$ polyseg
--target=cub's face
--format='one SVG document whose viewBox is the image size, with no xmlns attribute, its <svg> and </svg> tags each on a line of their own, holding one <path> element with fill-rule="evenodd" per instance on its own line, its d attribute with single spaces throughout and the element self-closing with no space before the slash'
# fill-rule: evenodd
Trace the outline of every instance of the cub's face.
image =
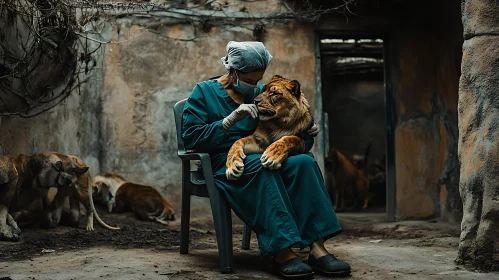
<svg viewBox="0 0 499 280">
<path fill-rule="evenodd" d="M 55 153 L 42 153 L 37 157 L 40 157 L 41 169 L 39 174 L 37 177 L 38 187 L 47 188 L 54 187 L 61 187 L 68 186 L 76 182 L 79 176 L 88 171 L 88 167 L 83 164 L 77 164 L 72 157 L 63 154 Z"/>
<path fill-rule="evenodd" d="M 277 75 L 275 75 L 267 85 L 265 85 L 263 92 L 254 99 L 255 103 L 258 107 L 259 115 L 259 119 L 263 121 L 291 116 L 298 110 L 300 103 L 301 90 L 299 82 L 295 80 L 290 80 Z"/>
</svg>

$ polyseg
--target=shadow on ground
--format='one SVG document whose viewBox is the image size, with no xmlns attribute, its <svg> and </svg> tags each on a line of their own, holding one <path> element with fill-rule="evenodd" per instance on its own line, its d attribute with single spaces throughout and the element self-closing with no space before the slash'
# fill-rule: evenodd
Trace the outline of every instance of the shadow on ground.
<svg viewBox="0 0 499 280">
<path fill-rule="evenodd" d="M 253 234 L 251 249 L 246 251 L 240 249 L 243 224 L 235 218 L 234 233 L 234 274 L 226 275 L 219 274 L 219 261 L 211 217 L 207 216 L 193 220 L 191 224 L 191 235 L 190 253 L 186 255 L 179 255 L 179 220 L 173 222 L 168 226 L 155 223 L 138 221 L 132 214 L 111 214 L 99 209 L 102 219 L 111 225 L 119 225 L 122 229 L 118 231 L 107 230 L 97 225 L 95 232 L 84 231 L 84 218 L 77 229 L 61 226 L 55 229 L 45 230 L 34 228 L 24 229 L 21 242 L 15 243 L 0 242 L 0 279 L 57 279 L 240 279 L 279 279 L 272 272 L 269 263 L 259 255 L 256 239 Z M 350 263 L 352 267 L 352 279 L 499 279 L 499 274 L 481 274 L 464 270 L 453 263 L 457 249 L 459 233 L 459 226 L 440 223 L 433 221 L 408 221 L 396 223 L 384 223 L 384 214 L 374 213 L 340 213 L 339 218 L 344 229 L 343 233 L 327 242 L 328 249 L 342 259 Z M 301 258 L 306 259 L 308 250 L 304 249 L 298 253 Z M 317 274 L 316 279 L 325 279 Z"/>
</svg>

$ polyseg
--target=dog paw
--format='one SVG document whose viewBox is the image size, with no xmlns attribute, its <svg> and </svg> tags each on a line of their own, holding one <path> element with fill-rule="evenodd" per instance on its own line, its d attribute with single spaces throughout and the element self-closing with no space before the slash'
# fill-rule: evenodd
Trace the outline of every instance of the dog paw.
<svg viewBox="0 0 499 280">
<path fill-rule="evenodd" d="M 20 240 L 21 231 L 17 224 L 9 214 L 7 214 L 7 219 L 6 224 L 0 226 L 0 241 L 7 241 L 16 242 Z"/>
<path fill-rule="evenodd" d="M 108 212 L 110 212 L 111 213 L 116 206 L 115 198 L 113 198 L 115 197 L 111 198 L 107 204 Z"/>
<path fill-rule="evenodd" d="M 229 155 L 227 159 L 226 166 L 226 176 L 228 180 L 237 180 L 243 174 L 244 170 L 244 163 L 243 161 L 246 156 L 241 148 L 235 152 L 229 152 Z"/>
<path fill-rule="evenodd" d="M 16 242 L 20 240 L 20 235 L 16 233 L 15 232 L 10 226 L 5 226 L 5 228 L 0 228 L 0 241 L 7 241 Z"/>
<path fill-rule="evenodd" d="M 269 152 L 270 151 L 265 151 L 262 155 L 260 159 L 263 166 L 264 167 L 269 169 L 274 170 L 281 168 L 283 160 L 284 161 L 286 157 L 286 156 L 275 153 Z"/>
<path fill-rule="evenodd" d="M 7 219 L 6 221 L 8 226 L 10 226 L 15 234 L 19 235 L 21 234 L 21 230 L 14 219 L 11 215 L 7 213 Z"/>
<path fill-rule="evenodd" d="M 58 223 L 57 218 L 54 212 L 46 212 L 41 219 L 40 223 L 40 227 L 44 229 L 56 228 L 54 227 L 56 227 Z"/>
<path fill-rule="evenodd" d="M 93 215 L 89 215 L 88 219 L 87 217 L 87 221 L 86 230 L 89 231 L 94 231 L 93 222 Z"/>
<path fill-rule="evenodd" d="M 172 209 L 171 209 L 167 212 L 166 216 L 166 220 L 173 221 L 175 220 L 175 211 Z"/>
</svg>

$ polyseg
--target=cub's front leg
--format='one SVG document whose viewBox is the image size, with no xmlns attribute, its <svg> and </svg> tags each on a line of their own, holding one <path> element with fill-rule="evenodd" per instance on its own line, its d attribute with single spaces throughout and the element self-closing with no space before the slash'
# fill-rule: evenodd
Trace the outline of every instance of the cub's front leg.
<svg viewBox="0 0 499 280">
<path fill-rule="evenodd" d="M 262 164 L 265 168 L 274 169 L 279 169 L 284 161 L 288 156 L 303 153 L 305 152 L 305 142 L 300 138 L 296 136 L 285 136 L 280 139 L 269 146 L 262 155 L 261 160 Z"/>
<path fill-rule="evenodd" d="M 244 164 L 243 160 L 245 159 L 246 155 L 260 153 L 264 150 L 257 144 L 253 135 L 251 135 L 244 138 L 238 140 L 234 143 L 229 151 L 226 163 L 226 176 L 228 180 L 236 180 L 243 174 L 244 168 Z"/>
</svg>

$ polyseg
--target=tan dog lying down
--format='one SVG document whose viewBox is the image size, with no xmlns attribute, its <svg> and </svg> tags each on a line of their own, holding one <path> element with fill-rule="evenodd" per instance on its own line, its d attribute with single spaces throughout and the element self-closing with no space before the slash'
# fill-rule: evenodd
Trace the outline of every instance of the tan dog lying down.
<svg viewBox="0 0 499 280">
<path fill-rule="evenodd" d="M 118 212 L 130 211 L 134 212 L 139 219 L 149 221 L 155 221 L 166 225 L 168 221 L 175 220 L 175 212 L 166 199 L 156 190 L 152 187 L 128 182 L 121 176 L 114 174 L 105 174 L 101 176 L 97 176 L 92 180 L 94 195 L 98 197 L 103 204 L 107 206 L 110 212 L 114 209 Z"/>
</svg>

